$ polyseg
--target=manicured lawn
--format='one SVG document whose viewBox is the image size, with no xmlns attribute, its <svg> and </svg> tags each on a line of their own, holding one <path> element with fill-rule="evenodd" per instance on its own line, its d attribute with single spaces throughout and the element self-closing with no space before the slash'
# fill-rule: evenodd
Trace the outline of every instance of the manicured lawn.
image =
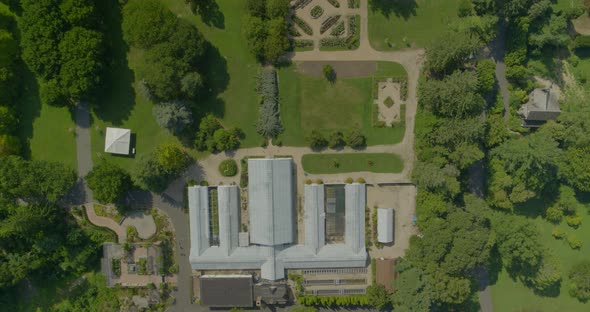
<svg viewBox="0 0 590 312">
<path fill-rule="evenodd" d="M 281 117 L 285 130 L 280 137 L 284 145 L 297 146 L 303 146 L 307 144 L 305 138 L 313 130 L 318 130 L 327 135 L 334 131 L 341 131 L 345 133 L 355 127 L 360 128 L 367 137 L 367 143 L 371 145 L 399 143 L 402 139 L 406 129 L 402 127 L 388 128 L 375 128 L 372 124 L 372 114 L 373 106 L 372 91 L 373 77 L 365 77 L 337 79 L 335 83 L 331 83 L 324 78 L 315 77 L 297 72 L 295 65 L 279 69 L 279 78 Z M 401 65 L 394 63 L 379 62 L 377 72 L 380 76 L 387 75 L 393 76 L 406 75 L 405 71 Z"/>
<path fill-rule="evenodd" d="M 208 83 L 211 89 L 211 95 L 197 104 L 195 120 L 195 127 L 202 115 L 210 111 L 221 118 L 226 127 L 237 127 L 243 130 L 246 136 L 242 143 L 242 147 L 257 146 L 262 138 L 256 133 L 254 124 L 258 114 L 258 97 L 255 91 L 256 77 L 259 67 L 247 49 L 247 42 L 243 39 L 241 27 L 244 3 L 225 0 L 217 1 L 222 17 L 206 25 L 200 15 L 193 15 L 184 1 L 172 0 L 162 0 L 162 3 L 181 18 L 185 18 L 196 25 L 213 47 L 207 56 Z M 177 138 L 171 135 L 157 124 L 152 113 L 153 104 L 135 91 L 136 82 L 140 79 L 136 75 L 144 65 L 142 50 L 127 47 L 121 37 L 120 18 L 118 12 L 113 11 L 109 20 L 108 31 L 115 46 L 113 58 L 115 61 L 111 64 L 106 79 L 108 92 L 101 98 L 93 112 L 92 139 L 93 158 L 95 162 L 103 157 L 126 168 L 134 168 L 135 159 L 151 152 L 161 143 L 169 141 L 180 142 Z M 116 156 L 104 153 L 104 129 L 111 126 L 131 129 L 135 137 L 136 156 L 132 157 Z M 192 156 L 199 157 L 204 155 L 191 148 L 191 142 L 184 142 Z"/>
<path fill-rule="evenodd" d="M 171 135 L 157 124 L 152 113 L 153 104 L 137 93 L 134 89 L 139 78 L 134 75 L 144 64 L 142 51 L 128 47 L 122 38 L 120 11 L 114 6 L 108 6 L 104 9 L 108 12 L 108 18 L 106 34 L 113 47 L 108 56 L 112 61 L 109 65 L 104 78 L 106 91 L 93 105 L 91 133 L 92 156 L 95 163 L 102 158 L 115 163 L 126 169 L 131 170 L 135 167 L 135 159 L 151 152 L 161 143 L 169 141 L 178 142 L 178 139 Z M 132 145 L 136 150 L 136 155 L 132 157 L 118 156 L 104 153 L 105 127 L 116 127 L 132 129 Z"/>
<path fill-rule="evenodd" d="M 75 123 L 68 107 L 55 107 L 43 104 L 38 118 L 34 119 L 32 137 L 29 142 L 31 151 L 31 159 L 43 160 L 60 162 L 69 166 L 74 169 L 77 168 L 76 143 L 75 140 Z M 24 118 L 31 117 L 25 115 Z"/>
<path fill-rule="evenodd" d="M 72 115 L 67 107 L 53 107 L 41 103 L 39 92 L 41 82 L 36 79 L 34 74 L 25 69 L 22 71 L 23 87 L 23 91 L 20 98 L 16 99 L 16 105 L 19 121 L 18 135 L 23 143 L 22 155 L 27 159 L 54 161 L 65 164 L 75 170 L 76 166 L 75 124 Z M 15 16 L 4 3 L 0 3 L 0 12 Z"/>
<path fill-rule="evenodd" d="M 134 91 L 134 86 L 126 75 L 128 70 L 121 67 L 113 71 L 109 78 L 113 80 L 112 90 L 99 104 L 99 108 L 95 108 L 93 114 L 93 123 L 91 131 L 93 158 L 95 163 L 102 158 L 115 163 L 127 169 L 133 169 L 135 165 L 135 160 L 143 155 L 151 153 L 158 145 L 164 142 L 178 142 L 178 139 L 170 134 L 158 125 L 152 113 L 153 104 Z M 136 150 L 135 156 L 122 156 L 109 154 L 104 152 L 105 137 L 106 127 L 118 127 L 131 129 L 133 145 Z M 141 53 L 133 48 L 129 54 L 129 68 L 135 68 L 141 66 Z"/>
<path fill-rule="evenodd" d="M 495 311 L 534 311 L 555 312 L 570 311 L 575 312 L 590 311 L 590 302 L 586 303 L 582 303 L 568 294 L 568 273 L 573 264 L 584 259 L 590 259 L 590 217 L 587 207 L 578 210 L 578 214 L 583 218 L 582 224 L 578 229 L 574 229 L 568 226 L 564 221 L 557 227 L 567 232 L 566 236 L 572 234 L 583 241 L 584 245 L 580 250 L 572 250 L 565 240 L 557 240 L 552 237 L 551 232 L 555 226 L 545 220 L 540 216 L 535 217 L 534 221 L 537 225 L 541 233 L 541 241 L 546 247 L 557 259 L 560 265 L 561 273 L 563 279 L 559 293 L 553 297 L 548 296 L 544 297 L 536 294 L 531 290 L 523 285 L 521 281 L 515 281 L 511 279 L 506 271 L 501 272 L 497 281 L 492 287 L 492 292 L 493 306 Z M 543 205 L 542 203 L 537 203 L 535 209 L 541 210 Z"/>
<path fill-rule="evenodd" d="M 550 1 L 552 2 L 552 6 L 555 11 L 567 9 L 575 7 L 579 7 L 582 3 L 584 1 L 580 0 L 557 0 L 555 1 Z"/>
<path fill-rule="evenodd" d="M 369 0 L 369 38 L 372 46 L 378 50 L 388 50 L 408 48 L 414 45 L 417 47 L 424 47 L 447 30 L 450 23 L 458 19 L 457 11 L 460 0 L 401 0 L 397 1 Z"/>
<path fill-rule="evenodd" d="M 403 162 L 398 155 L 386 153 L 350 153 L 346 154 L 307 154 L 303 156 L 302 163 L 304 171 L 313 174 L 327 174 L 365 171 L 377 173 L 400 173 L 403 169 Z"/>
<path fill-rule="evenodd" d="M 210 111 L 221 117 L 225 126 L 230 127 L 237 127 L 243 130 L 246 136 L 242 143 L 242 147 L 258 146 L 263 138 L 257 134 L 255 127 L 259 107 L 258 96 L 255 90 L 259 66 L 254 57 L 248 50 L 247 43 L 242 34 L 243 29 L 242 25 L 246 1 L 224 0 L 211 1 L 219 6 L 219 11 L 206 14 L 204 21 L 202 16 L 192 14 L 183 0 L 160 0 L 176 14 L 196 24 L 205 37 L 214 47 L 207 59 L 210 67 L 209 73 L 214 94 L 208 99 L 197 104 L 203 107 L 203 111 Z"/>
<path fill-rule="evenodd" d="M 58 107 L 50 106 L 41 102 L 39 95 L 40 84 L 35 78 L 33 74 L 29 72 L 24 72 L 23 77 L 24 91 L 19 99 L 17 107 L 19 119 L 19 136 L 23 143 L 23 156 L 28 159 L 43 160 L 59 162 L 65 164 L 73 169 L 77 168 L 77 162 L 75 136 L 75 124 L 73 115 L 68 107 Z"/>
</svg>

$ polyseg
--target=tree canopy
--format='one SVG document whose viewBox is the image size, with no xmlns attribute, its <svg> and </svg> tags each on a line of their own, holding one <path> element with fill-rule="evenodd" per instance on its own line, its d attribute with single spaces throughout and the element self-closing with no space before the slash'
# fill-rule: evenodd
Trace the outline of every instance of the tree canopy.
<svg viewBox="0 0 590 312">
<path fill-rule="evenodd" d="M 131 188 L 131 177 L 127 172 L 118 166 L 106 161 L 103 161 L 93 167 L 93 168 L 86 177 L 86 180 L 90 189 L 92 189 L 95 198 L 102 203 L 114 203 Z"/>
<path fill-rule="evenodd" d="M 478 93 L 479 89 L 477 74 L 470 71 L 456 71 L 441 80 L 432 79 L 428 80 L 421 84 L 420 89 L 420 105 L 425 108 L 430 110 L 434 113 L 444 117 L 462 118 L 479 114 L 483 109 L 485 105 L 485 101 L 482 96 Z"/>
</svg>

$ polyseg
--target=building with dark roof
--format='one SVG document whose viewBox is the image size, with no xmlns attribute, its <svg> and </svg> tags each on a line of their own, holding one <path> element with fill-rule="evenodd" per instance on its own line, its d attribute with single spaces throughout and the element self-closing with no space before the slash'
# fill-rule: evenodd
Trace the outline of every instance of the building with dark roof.
<svg viewBox="0 0 590 312">
<path fill-rule="evenodd" d="M 550 88 L 538 88 L 533 90 L 529 97 L 529 101 L 520 108 L 518 112 L 523 118 L 523 127 L 538 127 L 540 126 L 549 120 L 555 120 L 561 113 L 559 106 L 557 93 Z"/>
<path fill-rule="evenodd" d="M 200 295 L 201 305 L 213 307 L 252 307 L 254 303 L 253 290 L 253 285 L 252 276 L 248 275 L 204 275 L 200 277 Z"/>
</svg>

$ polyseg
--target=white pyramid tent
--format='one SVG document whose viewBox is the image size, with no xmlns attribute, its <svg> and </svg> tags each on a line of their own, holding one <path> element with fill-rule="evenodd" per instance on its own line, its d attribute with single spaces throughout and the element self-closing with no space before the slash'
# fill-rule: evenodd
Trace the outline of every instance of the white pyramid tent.
<svg viewBox="0 0 590 312">
<path fill-rule="evenodd" d="M 117 154 L 128 155 L 130 150 L 131 136 L 131 129 L 111 128 L 106 127 L 105 146 L 105 152 L 110 153 Z"/>
</svg>

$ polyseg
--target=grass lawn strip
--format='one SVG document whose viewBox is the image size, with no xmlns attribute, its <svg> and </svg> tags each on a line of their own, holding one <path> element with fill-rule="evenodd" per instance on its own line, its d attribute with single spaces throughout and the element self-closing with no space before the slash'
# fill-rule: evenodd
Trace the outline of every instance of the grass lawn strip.
<svg viewBox="0 0 590 312">
<path fill-rule="evenodd" d="M 385 153 L 346 153 L 341 154 L 307 154 L 302 157 L 302 165 L 305 172 L 313 174 L 331 174 L 336 173 L 359 172 L 388 173 L 400 173 L 403 169 L 403 161 L 398 155 Z"/>
<path fill-rule="evenodd" d="M 368 21 L 369 39 L 372 47 L 378 50 L 391 50 L 409 48 L 414 42 L 417 47 L 425 47 L 434 39 L 438 37 L 448 29 L 448 25 L 459 19 L 457 12 L 461 0 L 427 0 L 401 1 L 397 4 L 392 1 L 369 0 L 368 13 Z M 395 10 L 395 6 L 400 7 Z"/>
</svg>

